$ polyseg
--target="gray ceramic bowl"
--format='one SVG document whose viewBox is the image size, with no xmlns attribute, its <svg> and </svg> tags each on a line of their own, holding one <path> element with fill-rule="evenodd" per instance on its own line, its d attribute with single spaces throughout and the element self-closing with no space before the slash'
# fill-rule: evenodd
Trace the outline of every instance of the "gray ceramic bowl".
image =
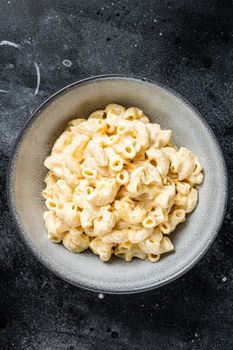
<svg viewBox="0 0 233 350">
<path fill-rule="evenodd" d="M 178 95 L 165 87 L 139 78 L 110 75 L 82 80 L 63 89 L 44 102 L 33 114 L 19 136 L 9 167 L 8 180 L 8 196 L 11 209 L 22 237 L 35 256 L 50 270 L 63 279 L 75 285 L 91 290 L 109 293 L 130 293 L 148 290 L 165 284 L 172 281 L 186 272 L 197 263 L 200 258 L 205 254 L 216 236 L 224 216 L 227 194 L 227 178 L 225 165 L 221 151 L 217 141 L 210 128 L 195 109 Z M 114 102 L 127 106 L 137 106 L 145 111 L 150 118 L 152 122 L 160 123 L 162 127 L 172 129 L 175 143 L 179 146 L 184 145 L 198 156 L 204 168 L 204 180 L 199 192 L 199 203 L 197 208 L 179 228 L 171 236 L 175 249 L 174 253 L 162 257 L 158 263 L 152 263 L 135 259 L 131 264 L 115 258 L 109 263 L 103 263 L 93 253 L 72 254 L 61 245 L 57 245 L 48 241 L 43 219 L 44 202 L 41 196 L 46 170 L 43 164 L 45 158 L 49 153 L 54 142 L 61 133 L 69 120 L 78 116 L 87 116 L 93 111 L 103 107 L 110 102 Z"/>
</svg>

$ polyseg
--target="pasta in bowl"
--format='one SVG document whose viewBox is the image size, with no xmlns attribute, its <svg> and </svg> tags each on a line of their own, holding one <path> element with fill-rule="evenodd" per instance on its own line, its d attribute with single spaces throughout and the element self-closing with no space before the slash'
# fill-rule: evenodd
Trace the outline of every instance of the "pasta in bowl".
<svg viewBox="0 0 233 350">
<path fill-rule="evenodd" d="M 215 238 L 223 219 L 227 196 L 227 180 L 225 163 L 218 142 L 204 119 L 191 105 L 175 92 L 157 83 L 133 77 L 107 75 L 85 79 L 74 83 L 61 90 L 44 102 L 36 109 L 18 137 L 9 165 L 7 186 L 9 206 L 21 237 L 29 249 L 44 266 L 62 279 L 82 288 L 107 293 L 135 293 L 159 287 L 172 281 L 191 269 L 207 251 Z M 200 186 L 202 172 L 198 158 L 204 170 L 204 180 Z M 194 206 L 198 196 L 198 205 L 192 213 L 188 214 Z M 100 253 L 103 260 L 116 256 L 104 263 L 99 259 Z M 160 257 L 159 263 L 151 263 Z M 46 158 L 46 164 L 51 170 L 43 166 Z M 125 258 L 132 261 L 125 264 Z"/>
<path fill-rule="evenodd" d="M 172 130 L 162 130 L 159 124 L 150 122 L 149 118 L 137 107 L 126 108 L 119 104 L 111 103 L 101 110 L 97 110 L 91 113 L 87 120 L 80 118 L 69 121 L 66 129 L 56 141 L 49 156 L 45 160 L 44 165 L 49 171 L 45 179 L 46 187 L 42 192 L 47 209 L 44 214 L 44 218 L 49 240 L 55 243 L 63 243 L 64 247 L 74 253 L 81 253 L 89 248 L 95 254 L 104 262 L 110 260 L 112 254 L 129 262 L 135 257 L 143 260 L 147 259 L 152 262 L 158 261 L 162 254 L 173 251 L 174 247 L 169 235 L 176 229 L 177 225 L 186 220 L 186 215 L 195 209 L 198 199 L 198 193 L 197 186 L 201 184 L 203 180 L 202 167 L 197 157 L 188 149 L 184 147 L 177 148 L 172 141 Z"/>
</svg>

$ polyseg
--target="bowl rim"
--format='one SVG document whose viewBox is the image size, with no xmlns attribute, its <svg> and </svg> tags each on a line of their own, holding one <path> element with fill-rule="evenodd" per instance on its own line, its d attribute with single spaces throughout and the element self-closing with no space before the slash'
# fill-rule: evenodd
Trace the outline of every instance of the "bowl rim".
<svg viewBox="0 0 233 350">
<path fill-rule="evenodd" d="M 225 159 L 219 143 L 212 129 L 206 120 L 192 104 L 184 97 L 177 92 L 161 83 L 153 79 L 150 79 L 140 76 L 128 74 L 104 74 L 81 79 L 66 86 L 54 93 L 46 99 L 35 109 L 33 111 L 17 136 L 12 149 L 7 169 L 6 182 L 7 201 L 10 212 L 17 230 L 20 234 L 21 238 L 28 248 L 31 254 L 44 266 L 51 272 L 63 280 L 82 289 L 97 292 L 101 292 L 109 294 L 130 294 L 143 292 L 158 288 L 174 281 L 185 274 L 195 266 L 206 253 L 213 243 L 222 225 L 227 207 L 228 191 L 228 177 Z M 219 153 L 220 159 L 222 164 L 223 180 L 222 203 L 223 201 L 222 211 L 211 237 L 202 248 L 197 256 L 195 256 L 190 263 L 169 277 L 154 284 L 140 288 L 120 290 L 95 288 L 84 282 L 76 282 L 67 276 L 65 276 L 51 264 L 44 260 L 26 237 L 21 222 L 20 217 L 17 212 L 14 198 L 13 183 L 15 166 L 21 143 L 28 130 L 35 119 L 39 118 L 41 112 L 56 98 L 78 86 L 91 82 L 111 79 L 118 80 L 130 80 L 142 83 L 142 82 L 151 84 L 157 86 L 174 97 L 179 100 L 189 108 L 206 128 L 212 139 Z"/>
</svg>

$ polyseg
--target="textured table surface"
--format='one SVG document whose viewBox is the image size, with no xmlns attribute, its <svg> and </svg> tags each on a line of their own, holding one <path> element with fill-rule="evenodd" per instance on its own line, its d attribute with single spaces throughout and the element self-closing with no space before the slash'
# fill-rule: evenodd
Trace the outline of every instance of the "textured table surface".
<svg viewBox="0 0 233 350">
<path fill-rule="evenodd" d="M 232 203 L 233 195 L 232 177 L 233 173 L 233 86 L 232 82 L 233 62 L 233 4 L 231 0 L 198 1 L 137 1 L 35 0 L 1 0 L 0 17 L 0 214 L 0 349 L 38 349 L 42 350 L 103 349 L 233 349 L 233 240 L 231 236 L 233 225 Z M 215 132 L 225 155 L 229 176 L 229 203 L 223 226 L 214 244 L 198 265 L 182 278 L 163 288 L 142 294 L 121 296 L 101 295 L 81 290 L 62 281 L 46 270 L 29 252 L 20 239 L 9 213 L 6 197 L 5 181 L 8 162 L 16 136 L 35 107 L 57 90 L 81 78 L 104 73 L 123 73 L 140 75 L 162 82 L 179 92 L 198 108 Z M 38 94 L 37 89 L 38 70 L 41 78 Z"/>
</svg>

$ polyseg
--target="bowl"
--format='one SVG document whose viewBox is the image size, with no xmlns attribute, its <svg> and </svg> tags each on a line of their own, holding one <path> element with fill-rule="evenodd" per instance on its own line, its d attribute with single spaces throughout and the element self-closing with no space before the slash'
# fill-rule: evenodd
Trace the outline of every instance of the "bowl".
<svg viewBox="0 0 233 350">
<path fill-rule="evenodd" d="M 227 178 L 225 164 L 221 150 L 215 137 L 209 126 L 196 110 L 183 98 L 171 90 L 157 83 L 141 78 L 126 76 L 107 75 L 89 78 L 74 83 L 57 92 L 36 109 L 24 127 L 17 140 L 9 166 L 7 186 L 9 205 L 21 235 L 27 245 L 37 258 L 50 270 L 61 278 L 73 284 L 86 289 L 108 293 L 130 293 L 143 291 L 158 287 L 174 280 L 186 272 L 195 265 L 206 252 L 215 238 L 222 222 L 225 210 L 227 195 Z M 162 256 L 160 261 L 156 263 L 135 259 L 129 263 L 116 258 L 107 263 L 103 263 L 93 253 L 87 252 L 80 254 L 74 254 L 65 249 L 63 245 L 51 243 L 48 239 L 43 220 L 43 214 L 45 207 L 41 192 L 44 187 L 44 179 L 47 172 L 43 164 L 45 158 L 49 153 L 54 142 L 64 129 L 68 121 L 78 116 L 87 117 L 92 111 L 102 108 L 110 102 L 118 103 L 127 106 L 136 106 L 144 110 L 145 114 L 154 122 L 161 124 L 162 128 L 172 129 L 174 142 L 178 146 L 185 146 L 197 155 L 204 168 L 204 181 L 199 190 L 199 202 L 196 210 L 187 217 L 187 221 L 183 224 L 170 236 L 175 248 L 173 253 Z"/>
</svg>

